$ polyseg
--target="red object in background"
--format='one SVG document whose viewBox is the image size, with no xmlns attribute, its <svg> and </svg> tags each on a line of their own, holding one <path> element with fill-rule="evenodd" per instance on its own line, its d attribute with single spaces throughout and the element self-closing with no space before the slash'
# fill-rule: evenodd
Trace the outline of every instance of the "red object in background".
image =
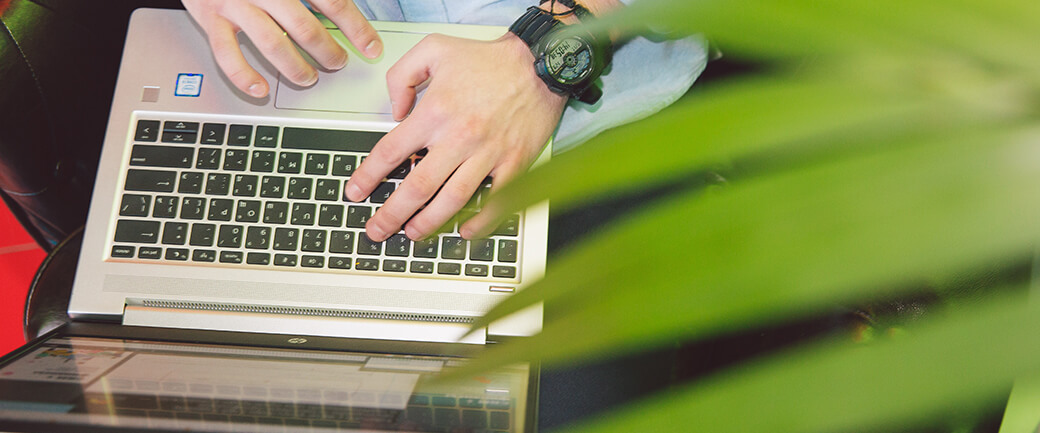
<svg viewBox="0 0 1040 433">
<path fill-rule="evenodd" d="M 46 254 L 23 229 L 4 204 L 0 200 L 0 354 L 5 354 L 24 344 L 23 321 L 25 298 L 36 271 Z M 0 6 L 4 1 L 0 0 Z"/>
</svg>

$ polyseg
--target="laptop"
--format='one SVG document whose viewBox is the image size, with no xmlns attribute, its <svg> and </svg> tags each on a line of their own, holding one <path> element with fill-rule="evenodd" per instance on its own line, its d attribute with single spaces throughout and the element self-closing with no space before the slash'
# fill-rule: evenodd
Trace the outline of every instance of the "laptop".
<svg viewBox="0 0 1040 433">
<path fill-rule="evenodd" d="M 304 89 L 283 80 L 244 37 L 241 44 L 246 58 L 272 85 L 269 97 L 256 100 L 237 91 L 219 71 L 202 32 L 183 10 L 140 9 L 132 15 L 68 311 L 73 322 L 5 357 L 0 365 L 0 429 L 87 430 L 301 431 L 372 430 L 466 431 L 532 431 L 535 427 L 537 366 L 523 364 L 451 385 L 430 381 L 440 373 L 456 368 L 490 344 L 537 333 L 543 323 L 541 306 L 528 309 L 466 336 L 473 319 L 544 274 L 548 218 L 546 203 L 509 216 L 487 239 L 466 240 L 457 235 L 458 221 L 451 221 L 442 234 L 418 243 L 398 234 L 379 244 L 365 238 L 363 225 L 421 158 L 417 154 L 396 169 L 364 203 L 347 202 L 342 193 L 346 181 L 379 138 L 394 127 L 384 77 L 388 68 L 429 32 L 491 41 L 507 30 L 496 26 L 372 22 L 384 41 L 384 55 L 372 62 L 357 53 L 330 21 L 323 18 L 332 35 L 352 52 L 347 67 L 337 72 L 320 71 L 317 85 Z M 476 212 L 489 191 L 484 186 L 459 215 Z M 551 142 L 537 162 L 550 157 Z"/>
</svg>

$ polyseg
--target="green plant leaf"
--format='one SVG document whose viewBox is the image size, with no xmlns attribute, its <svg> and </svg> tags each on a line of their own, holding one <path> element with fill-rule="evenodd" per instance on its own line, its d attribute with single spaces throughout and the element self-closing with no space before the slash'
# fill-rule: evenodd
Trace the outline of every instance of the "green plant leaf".
<svg viewBox="0 0 1040 433">
<path fill-rule="evenodd" d="M 1028 143 L 1037 141 L 1035 131 L 1019 128 L 1016 133 L 997 131 L 955 131 L 927 140 L 917 136 L 841 159 L 829 159 L 798 169 L 749 179 L 704 197 L 691 194 L 640 215 L 631 221 L 586 243 L 552 265 L 544 280 L 510 298 L 488 313 L 486 320 L 496 319 L 540 300 L 549 301 L 560 315 L 547 322 L 541 335 L 493 350 L 473 364 L 479 369 L 530 358 L 550 363 L 590 356 L 604 350 L 629 351 L 675 339 L 697 337 L 743 325 L 792 317 L 838 303 L 866 299 L 920 280 L 1027 253 L 1036 237 L 1040 204 L 1031 198 L 1040 176 L 1036 152 Z"/>
<path fill-rule="evenodd" d="M 1027 307 L 1022 295 L 992 299 L 967 313 L 932 319 L 895 339 L 863 345 L 842 341 L 826 342 L 730 370 L 723 374 L 673 393 L 662 395 L 571 430 L 578 432 L 682 431 L 743 432 L 756 431 L 791 432 L 882 431 L 933 422 L 954 411 L 960 413 L 977 406 L 979 401 L 1004 396 L 1011 381 L 1022 374 L 1037 371 L 1040 357 L 1040 314 Z"/>
</svg>

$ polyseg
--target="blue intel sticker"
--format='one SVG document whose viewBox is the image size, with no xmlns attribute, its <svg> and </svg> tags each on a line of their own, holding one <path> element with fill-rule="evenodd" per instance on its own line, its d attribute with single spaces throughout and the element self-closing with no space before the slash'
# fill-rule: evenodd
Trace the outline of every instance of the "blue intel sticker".
<svg viewBox="0 0 1040 433">
<path fill-rule="evenodd" d="M 200 95 L 203 76 L 202 74 L 194 74 L 182 73 L 178 75 L 176 83 L 175 96 L 188 97 L 197 97 Z"/>
</svg>

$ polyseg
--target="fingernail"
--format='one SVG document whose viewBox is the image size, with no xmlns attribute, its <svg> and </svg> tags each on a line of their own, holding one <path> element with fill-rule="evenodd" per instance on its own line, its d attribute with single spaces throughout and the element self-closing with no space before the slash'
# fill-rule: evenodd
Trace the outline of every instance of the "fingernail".
<svg viewBox="0 0 1040 433">
<path fill-rule="evenodd" d="M 305 87 L 309 87 L 315 84 L 318 80 L 318 75 L 315 73 L 308 78 L 306 82 L 302 84 Z"/>
<path fill-rule="evenodd" d="M 420 241 L 425 239 L 421 236 L 420 236 L 416 229 L 409 226 L 406 226 L 404 230 L 406 237 L 414 241 Z"/>
<path fill-rule="evenodd" d="M 377 228 L 371 229 L 366 229 L 366 234 L 370 240 L 377 242 L 381 242 L 385 240 L 387 236 L 384 232 Z"/>
<path fill-rule="evenodd" d="M 258 82 L 255 82 L 248 87 L 247 91 L 252 97 L 260 98 L 264 96 L 264 89 L 262 84 Z"/>
<path fill-rule="evenodd" d="M 375 39 L 366 46 L 364 50 L 366 56 L 371 59 L 378 57 L 381 53 L 382 47 L 381 40 Z"/>
<path fill-rule="evenodd" d="M 347 56 L 345 52 L 343 52 L 338 60 L 330 69 L 334 70 L 338 70 L 344 68 L 348 62 L 349 57 Z"/>
<path fill-rule="evenodd" d="M 348 186 L 347 197 L 349 201 L 358 202 L 364 199 L 361 189 L 356 185 L 352 184 Z"/>
</svg>

